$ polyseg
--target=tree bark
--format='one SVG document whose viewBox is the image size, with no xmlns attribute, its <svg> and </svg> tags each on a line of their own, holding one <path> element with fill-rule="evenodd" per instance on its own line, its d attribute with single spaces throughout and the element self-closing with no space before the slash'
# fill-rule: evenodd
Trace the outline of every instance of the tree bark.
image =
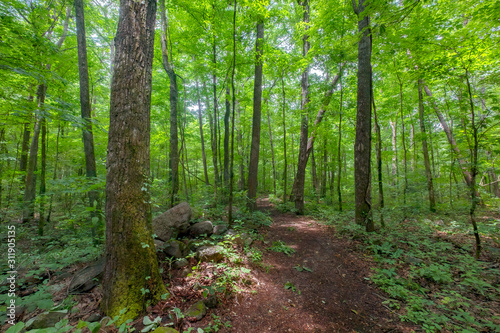
<svg viewBox="0 0 500 333">
<path fill-rule="evenodd" d="M 26 181 L 23 202 L 23 222 L 30 221 L 34 216 L 34 203 L 36 196 L 36 182 L 35 171 L 37 167 L 37 163 L 39 144 L 39 138 L 41 129 L 42 117 L 41 112 L 44 107 L 46 92 L 47 88 L 43 83 L 37 87 L 37 103 L 39 111 L 35 121 L 32 140 L 30 146 L 29 158 L 26 176 Z"/>
<path fill-rule="evenodd" d="M 226 88 L 226 99 L 225 103 L 226 108 L 224 116 L 224 172 L 223 172 L 225 192 L 228 190 L 229 184 L 229 144 L 230 130 L 229 125 L 231 106 L 229 99 L 230 97 L 230 90 L 229 85 Z"/>
<path fill-rule="evenodd" d="M 271 150 L 272 163 L 273 173 L 273 192 L 276 197 L 276 168 L 275 164 L 274 147 L 271 125 L 270 113 L 268 104 L 266 99 L 267 111 L 267 115 L 269 134 Z"/>
<path fill-rule="evenodd" d="M 393 176 L 392 185 L 396 186 L 398 182 L 397 180 L 398 178 L 398 167 L 397 146 L 397 118 L 396 116 L 396 121 L 394 122 L 393 123 L 391 119 L 390 121 L 390 125 L 392 130 L 392 145 L 393 149 L 392 164 L 392 178 Z M 395 194 L 396 196 L 396 192 L 395 190 Z"/>
<path fill-rule="evenodd" d="M 44 229 L 45 223 L 45 204 L 46 182 L 46 174 L 47 140 L 47 121 L 43 117 L 41 125 L 41 159 L 40 182 L 40 186 L 39 190 L 40 198 L 39 214 L 38 229 L 38 235 L 43 236 Z"/>
<path fill-rule="evenodd" d="M 216 132 L 212 115 L 210 111 L 208 111 L 210 108 L 209 98 L 207 94 L 206 100 L 205 105 L 206 103 L 207 114 L 209 119 L 210 133 L 210 144 L 212 155 L 212 161 L 214 169 L 214 196 L 217 200 L 217 194 L 218 180 L 219 178 L 218 174 L 217 151 Z M 205 92 L 207 86 L 203 80 L 203 88 Z"/>
<path fill-rule="evenodd" d="M 171 184 L 170 203 L 169 202 L 170 207 L 174 206 L 178 201 L 179 179 L 179 159 L 177 114 L 178 102 L 178 93 L 177 76 L 173 67 L 171 55 L 169 59 L 168 40 L 168 19 L 166 15 L 165 0 L 160 0 L 161 32 L 161 39 L 162 59 L 163 67 L 169 78 L 170 84 L 170 93 L 169 97 L 170 103 L 170 159 L 169 163 L 170 169 L 170 180 Z"/>
<path fill-rule="evenodd" d="M 369 16 L 364 14 L 365 8 L 365 0 L 359 0 L 359 4 L 357 8 L 353 0 L 354 9 L 358 17 L 358 30 L 361 35 L 361 38 L 358 43 L 358 61 L 357 84 L 357 107 L 355 149 L 355 220 L 359 225 L 365 226 L 367 231 L 374 231 L 371 207 L 371 96 L 372 82 L 371 51 L 372 47 L 370 23 Z"/>
<path fill-rule="evenodd" d="M 198 108 L 198 112 L 199 128 L 201 141 L 202 159 L 204 171 L 204 177 L 206 185 L 209 185 L 209 183 L 207 165 L 205 147 L 203 131 L 203 124 L 201 106 L 201 99 L 200 95 L 198 79 L 196 81 L 197 98 Z"/>
<path fill-rule="evenodd" d="M 253 110 L 252 125 L 252 136 L 249 167 L 248 184 L 248 208 L 252 211 L 256 209 L 256 198 L 258 182 L 258 173 L 259 155 L 260 143 L 261 121 L 262 88 L 263 60 L 262 61 L 263 54 L 264 22 L 260 20 L 257 26 L 256 55 L 254 88 Z"/>
<path fill-rule="evenodd" d="M 428 150 L 427 143 L 427 135 L 425 127 L 424 116 L 424 109 L 422 87 L 422 79 L 419 79 L 418 82 L 419 109 L 419 115 L 420 127 L 422 135 L 422 146 L 424 161 L 425 170 L 427 181 L 428 192 L 429 198 L 429 208 L 431 212 L 435 212 L 436 210 L 435 196 L 434 192 L 433 179 L 430 163 Z"/>
<path fill-rule="evenodd" d="M 127 311 L 121 316 L 121 321 L 135 317 L 145 310 L 147 303 L 155 304 L 166 291 L 158 269 L 158 265 L 152 233 L 150 194 L 150 114 L 152 70 L 156 7 L 156 0 L 122 0 L 116 38 L 115 70 L 112 80 L 110 102 L 110 123 L 108 137 L 107 173 L 106 182 L 106 236 L 105 267 L 103 279 L 103 290 L 102 309 L 107 316 L 114 317 L 125 307 Z"/>
<path fill-rule="evenodd" d="M 377 116 L 376 106 L 373 94 L 373 88 L 372 86 L 371 96 L 373 109 L 375 126 L 375 130 L 377 138 L 376 145 L 377 174 L 378 187 L 379 193 L 379 206 L 381 225 L 383 227 L 385 227 L 385 223 L 383 215 L 384 201 L 383 187 L 382 168 L 382 148 L 381 131 Z"/>
<path fill-rule="evenodd" d="M 235 121 L 236 96 L 235 87 L 235 79 L 236 57 L 236 26 L 237 4 L 237 0 L 234 1 L 233 22 L 233 51 L 231 83 L 232 91 L 232 102 L 231 135 L 231 142 L 230 165 L 230 174 L 229 197 L 228 224 L 231 226 L 233 221 L 233 200 L 234 176 L 233 172 L 234 160 L 234 143 Z"/>
<path fill-rule="evenodd" d="M 287 171 L 287 150 L 286 123 L 286 95 L 284 82 L 284 78 L 282 75 L 281 79 L 282 83 L 282 92 L 283 98 L 282 105 L 283 131 L 284 156 L 284 174 L 283 179 L 284 177 L 283 194 L 283 202 L 285 203 L 287 198 L 286 194 L 287 190 L 287 180 L 288 176 Z"/>
<path fill-rule="evenodd" d="M 406 145 L 405 126 L 404 122 L 403 105 L 403 84 L 398 74 L 399 87 L 400 99 L 400 114 L 401 118 L 402 136 L 403 157 L 404 161 L 404 181 L 403 198 L 403 202 L 405 206 L 406 204 L 406 198 L 408 186 L 407 167 L 407 152 Z"/>
<path fill-rule="evenodd" d="M 94 149 L 94 143 L 92 127 L 91 101 L 90 99 L 88 65 L 87 58 L 86 36 L 83 4 L 83 0 L 74 0 L 75 11 L 77 32 L 78 56 L 80 92 L 81 116 L 84 122 L 84 127 L 82 131 L 85 157 L 86 177 L 89 182 L 95 181 L 97 174 Z M 98 195 L 97 191 L 88 191 L 88 198 L 89 201 L 88 206 L 90 210 L 90 217 L 89 221 L 92 225 L 92 233 L 95 238 L 96 232 L 95 221 L 93 221 L 97 216 L 94 206 L 98 199 Z"/>
<path fill-rule="evenodd" d="M 342 212 L 342 201 L 341 184 L 342 162 L 341 149 L 342 151 L 342 124 L 343 102 L 343 89 L 342 82 L 340 79 L 340 93 L 339 114 L 338 137 L 338 154 L 337 158 L 338 166 L 338 176 L 337 185 L 338 205 L 339 211 Z"/>
<path fill-rule="evenodd" d="M 309 121 L 308 117 L 309 99 L 309 72 L 310 68 L 308 64 L 302 73 L 301 82 L 301 127 L 299 149 L 299 153 L 297 165 L 297 171 L 292 189 L 292 194 L 295 204 L 295 208 L 298 214 L 304 214 L 304 197 L 305 175 L 305 171 L 307 163 L 307 157 L 308 125 Z M 305 32 L 303 38 L 302 57 L 306 58 L 310 48 L 309 35 L 308 36 L 309 24 L 309 20 L 310 9 L 308 0 L 304 0 L 298 3 L 303 7 L 303 22 L 305 26 Z"/>
</svg>

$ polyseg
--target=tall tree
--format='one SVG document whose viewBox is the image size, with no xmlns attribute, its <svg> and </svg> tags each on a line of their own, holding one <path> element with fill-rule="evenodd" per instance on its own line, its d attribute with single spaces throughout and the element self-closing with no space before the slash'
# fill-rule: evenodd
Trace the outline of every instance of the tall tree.
<svg viewBox="0 0 500 333">
<path fill-rule="evenodd" d="M 302 72 L 301 79 L 301 126 L 298 161 L 297 166 L 297 173 L 295 177 L 292 193 L 295 204 L 295 208 L 298 214 L 304 214 L 304 197 L 305 175 L 305 171 L 307 163 L 307 159 L 308 125 L 309 83 L 309 65 L 308 63 Z M 308 36 L 310 8 L 308 0 L 299 1 L 299 5 L 303 7 L 303 22 L 305 26 L 305 31 L 302 38 L 303 42 L 302 49 L 302 57 L 306 58 L 310 48 L 309 35 Z"/>
<path fill-rule="evenodd" d="M 203 124 L 201 106 L 201 99 L 200 95 L 198 79 L 196 81 L 197 98 L 199 127 L 201 142 L 202 156 L 202 160 L 204 172 L 204 178 L 205 182 L 207 185 L 209 184 L 208 173 L 206 157 L 203 130 Z"/>
<path fill-rule="evenodd" d="M 150 119 L 152 70 L 156 7 L 156 0 L 122 0 L 120 4 L 120 15 L 116 37 L 116 53 L 110 100 L 110 123 L 108 137 L 107 173 L 106 182 L 106 248 L 102 307 L 104 312 L 111 317 L 118 315 L 122 309 L 126 308 L 123 319 L 134 318 L 145 309 L 146 304 L 158 302 L 166 291 L 158 269 L 158 265 L 152 233 L 150 194 Z"/>
<path fill-rule="evenodd" d="M 357 99 L 356 134 L 354 149 L 355 153 L 355 217 L 356 223 L 365 226 L 367 231 L 374 231 L 374 226 L 372 217 L 371 202 L 371 101 L 372 79 L 371 54 L 372 50 L 372 40 L 369 15 L 366 14 L 365 0 L 359 0 L 359 4 L 356 7 L 356 1 L 353 0 L 353 8 L 358 17 L 358 30 L 361 36 L 358 45 Z"/>
<path fill-rule="evenodd" d="M 168 36 L 169 32 L 168 19 L 166 13 L 165 0 L 159 0 L 161 21 L 161 43 L 163 67 L 169 78 L 170 84 L 170 155 L 170 161 L 169 161 L 171 176 L 170 175 L 171 186 L 170 201 L 169 205 L 172 206 L 178 201 L 177 196 L 179 188 L 179 159 L 178 136 L 177 111 L 178 105 L 178 93 L 177 76 L 174 69 L 173 64 L 172 54 L 169 55 L 169 49 Z"/>
<path fill-rule="evenodd" d="M 34 207 L 36 195 L 36 182 L 35 171 L 37 167 L 38 152 L 39 146 L 39 139 L 44 117 L 43 111 L 45 106 L 45 102 L 47 91 L 47 85 L 45 81 L 38 84 L 36 93 L 37 99 L 37 105 L 38 111 L 34 126 L 32 140 L 30 145 L 29 158 L 27 169 L 25 190 L 23 198 L 24 209 L 23 210 L 23 221 L 30 221 L 34 216 Z M 71 7 L 67 6 L 66 9 L 66 13 L 65 20 L 63 24 L 63 31 L 54 48 L 59 51 L 66 38 L 69 22 Z M 47 31 L 43 33 L 41 38 L 46 38 L 50 41 L 57 17 Z M 49 63 L 44 65 L 47 71 L 50 71 L 52 64 Z"/>
<path fill-rule="evenodd" d="M 255 45 L 256 55 L 254 85 L 253 113 L 252 122 L 252 136 L 249 167 L 248 182 L 248 206 L 250 210 L 255 210 L 256 206 L 256 200 L 258 181 L 258 173 L 259 155 L 260 143 L 261 121 L 262 88 L 263 61 L 264 23 L 261 19 L 257 24 L 256 47 Z"/>
<path fill-rule="evenodd" d="M 87 59 L 87 51 L 85 25 L 83 0 L 75 0 L 74 3 L 76 20 L 78 51 L 78 58 L 80 89 L 81 116 L 84 122 L 84 126 L 82 130 L 83 134 L 83 140 L 85 157 L 86 177 L 91 181 L 95 179 L 97 175 L 94 148 L 94 142 L 91 118 L 91 105 L 89 89 L 89 79 Z M 88 198 L 89 202 L 88 206 L 91 210 L 90 218 L 98 217 L 94 210 L 94 205 L 98 198 L 98 193 L 95 191 L 88 191 Z M 95 228 L 92 228 L 93 233 L 95 234 Z"/>
<path fill-rule="evenodd" d="M 428 192 L 429 198 L 429 208 L 431 212 L 436 212 L 436 207 L 434 190 L 432 173 L 431 169 L 428 149 L 427 142 L 427 135 L 425 127 L 424 116 L 424 108 L 422 86 L 423 86 L 422 79 L 418 79 L 418 87 L 419 109 L 419 117 L 420 127 L 422 135 L 422 146 L 424 161 L 425 170 L 427 181 Z"/>
</svg>

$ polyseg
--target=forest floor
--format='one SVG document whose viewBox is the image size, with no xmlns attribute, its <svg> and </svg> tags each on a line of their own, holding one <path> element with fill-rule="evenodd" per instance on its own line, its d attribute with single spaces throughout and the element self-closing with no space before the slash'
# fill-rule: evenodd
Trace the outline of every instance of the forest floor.
<svg viewBox="0 0 500 333">
<path fill-rule="evenodd" d="M 223 311 L 225 319 L 230 319 L 232 327 L 231 332 L 412 332 L 416 328 L 409 324 L 401 322 L 394 313 L 382 304 L 384 298 L 376 287 L 372 286 L 365 278 L 369 276 L 372 263 L 361 253 L 356 251 L 352 241 L 336 237 L 332 228 L 323 225 L 307 216 L 298 216 L 292 213 L 281 213 L 272 207 L 267 198 L 259 201 L 259 209 L 270 211 L 273 222 L 271 226 L 262 230 L 264 240 L 255 244 L 264 252 L 262 266 L 269 269 L 252 270 L 256 283 L 252 287 L 255 292 L 239 294 L 235 301 Z M 296 252 L 289 256 L 283 253 L 266 250 L 271 245 L 281 241 Z"/>
</svg>

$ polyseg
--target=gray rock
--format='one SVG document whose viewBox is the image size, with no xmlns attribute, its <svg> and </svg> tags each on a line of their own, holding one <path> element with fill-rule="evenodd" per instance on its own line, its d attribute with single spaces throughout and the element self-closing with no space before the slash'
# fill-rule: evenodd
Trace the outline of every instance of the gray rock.
<svg viewBox="0 0 500 333">
<path fill-rule="evenodd" d="M 102 258 L 95 263 L 95 264 L 88 266 L 81 270 L 76 273 L 70 283 L 69 288 L 69 293 L 84 293 L 89 291 L 99 284 L 100 279 L 104 270 L 105 263 L 105 259 Z"/>
<path fill-rule="evenodd" d="M 68 285 L 60 283 L 62 284 L 54 284 L 47 287 L 47 292 L 53 295 L 66 289 Z"/>
<path fill-rule="evenodd" d="M 220 225 L 215 225 L 214 228 L 213 233 L 216 235 L 221 235 L 225 233 L 228 229 L 228 226 L 224 224 L 218 224 Z"/>
<path fill-rule="evenodd" d="M 163 251 L 167 256 L 177 258 L 183 258 L 187 252 L 187 247 L 183 242 L 176 240 L 170 240 L 166 242 L 165 242 L 164 246 Z"/>
<path fill-rule="evenodd" d="M 182 202 L 160 215 L 153 219 L 152 223 L 153 225 L 153 231 L 157 236 L 157 238 L 163 241 L 167 241 L 172 238 L 176 238 L 179 234 L 186 233 L 189 228 L 189 221 L 191 217 L 192 213 L 191 208 L 187 202 Z"/>
<path fill-rule="evenodd" d="M 102 317 L 103 316 L 98 313 L 95 312 L 91 314 L 86 320 L 88 322 L 97 322 L 97 321 L 101 320 Z"/>
<path fill-rule="evenodd" d="M 214 229 L 211 221 L 202 221 L 204 222 L 199 222 L 191 226 L 190 231 L 190 235 L 194 237 L 198 237 L 202 235 L 210 235 L 213 233 L 213 229 Z"/>
<path fill-rule="evenodd" d="M 26 326 L 26 330 L 39 329 L 53 327 L 67 315 L 67 311 L 56 311 L 52 312 L 45 312 L 39 315 L 27 322 Z"/>
<path fill-rule="evenodd" d="M 185 267 L 189 264 L 188 260 L 184 258 L 181 258 L 177 260 L 173 263 L 173 268 L 177 269 Z"/>
<path fill-rule="evenodd" d="M 219 262 L 224 258 L 223 249 L 221 246 L 215 245 L 217 246 L 211 246 L 198 251 L 197 254 L 198 259 L 204 262 L 208 262 L 210 261 L 215 262 Z"/>
<path fill-rule="evenodd" d="M 154 239 L 154 243 L 157 251 L 159 251 L 163 250 L 165 242 L 162 241 L 157 239 Z"/>
<path fill-rule="evenodd" d="M 193 320 L 193 319 L 197 321 L 201 320 L 206 314 L 207 310 L 207 308 L 203 301 L 199 301 L 194 304 L 186 311 L 184 315 L 190 319 Z"/>
</svg>

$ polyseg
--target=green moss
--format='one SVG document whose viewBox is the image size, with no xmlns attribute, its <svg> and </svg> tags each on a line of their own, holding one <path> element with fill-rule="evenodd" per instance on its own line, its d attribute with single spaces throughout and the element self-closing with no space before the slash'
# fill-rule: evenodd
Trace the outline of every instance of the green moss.
<svg viewBox="0 0 500 333">
<path fill-rule="evenodd" d="M 172 328 L 168 327 L 160 327 L 156 329 L 151 333 L 179 333 L 178 331 Z"/>
<path fill-rule="evenodd" d="M 126 308 L 125 312 L 121 315 L 116 324 L 120 324 L 129 319 L 134 319 L 144 312 L 148 304 L 153 305 L 161 301 L 161 295 L 167 293 L 166 289 L 159 273 L 154 244 L 153 240 L 150 235 L 137 232 L 130 240 L 127 252 L 120 258 L 120 262 L 116 264 L 117 269 L 112 294 L 108 302 L 108 308 L 104 313 L 113 318 L 119 315 L 122 310 Z"/>
</svg>

